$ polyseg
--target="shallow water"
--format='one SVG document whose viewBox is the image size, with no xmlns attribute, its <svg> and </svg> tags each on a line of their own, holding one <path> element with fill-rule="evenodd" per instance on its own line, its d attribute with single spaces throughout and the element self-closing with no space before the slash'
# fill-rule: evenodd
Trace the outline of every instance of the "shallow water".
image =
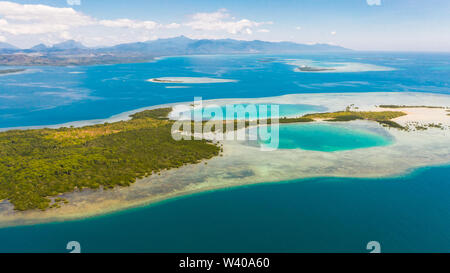
<svg viewBox="0 0 450 273">
<path fill-rule="evenodd" d="M 450 167 L 424 168 L 406 177 L 378 179 L 323 178 L 300 180 L 289 183 L 263 184 L 192 195 L 154 205 L 93 218 L 77 221 L 0 229 L 0 252 L 68 252 L 65 248 L 68 241 L 79 240 L 83 252 L 289 252 L 367 252 L 366 243 L 373 240 L 381 242 L 381 252 L 450 252 L 450 203 L 447 196 L 450 191 Z"/>
<path fill-rule="evenodd" d="M 259 143 L 268 148 L 291 149 L 299 149 L 321 151 L 330 152 L 348 150 L 378 146 L 383 146 L 391 144 L 393 140 L 387 137 L 367 130 L 359 129 L 352 129 L 336 124 L 299 124 L 283 124 L 279 126 L 279 136 L 278 141 L 271 140 L 267 141 L 259 141 Z"/>
<path fill-rule="evenodd" d="M 0 128 L 22 126 L 57 124 L 74 121 L 107 118 L 113 115 L 147 106 L 188 101 L 192 102 L 195 96 L 203 99 L 264 97 L 298 93 L 371 92 L 394 92 L 411 91 L 441 93 L 449 94 L 450 74 L 448 69 L 437 70 L 432 68 L 449 66 L 450 54 L 396 53 L 373 53 L 353 52 L 345 54 L 260 55 L 206 56 L 172 57 L 149 63 L 106 65 L 71 67 L 31 67 L 27 73 L 0 76 Z M 299 73 L 294 71 L 295 67 L 287 63 L 292 59 L 305 59 L 323 62 L 346 62 L 363 63 L 395 68 L 395 71 L 380 71 L 348 73 Z M 165 88 L 174 84 L 151 83 L 146 80 L 157 77 L 205 77 L 233 79 L 238 82 L 207 84 L 182 84 L 190 88 Z M 266 57 L 274 58 L 269 62 L 261 62 Z"/>
<path fill-rule="evenodd" d="M 246 119 L 250 119 L 254 120 L 259 118 L 264 119 L 269 118 L 292 117 L 300 116 L 307 113 L 318 112 L 322 112 L 327 110 L 325 107 L 301 104 L 279 104 L 275 105 L 271 104 L 230 104 L 232 105 L 218 106 L 210 106 L 193 110 L 182 112 L 179 114 L 182 119 L 211 120 L 223 120 Z M 279 107 L 275 111 L 275 107 Z"/>
</svg>

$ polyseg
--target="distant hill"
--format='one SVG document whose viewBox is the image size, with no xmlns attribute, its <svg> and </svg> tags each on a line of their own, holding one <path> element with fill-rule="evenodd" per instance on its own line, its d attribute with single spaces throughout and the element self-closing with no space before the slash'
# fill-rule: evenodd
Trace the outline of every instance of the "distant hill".
<svg viewBox="0 0 450 273">
<path fill-rule="evenodd" d="M 105 48 L 98 49 L 98 51 L 103 52 L 124 53 L 147 54 L 156 56 L 167 55 L 175 55 L 186 54 L 186 49 L 191 42 L 195 41 L 183 36 L 178 37 L 165 39 L 160 39 L 151 41 L 134 43 L 122 44 L 116 46 Z"/>
<path fill-rule="evenodd" d="M 291 42 L 269 42 L 256 40 L 252 41 L 247 41 L 228 39 L 211 40 L 207 39 L 198 40 L 190 39 L 184 36 L 178 37 L 138 43 L 123 44 L 112 47 L 99 49 L 103 52 L 114 52 L 118 53 L 131 52 L 137 52 L 160 55 L 200 54 L 228 54 L 251 53 L 292 53 L 308 51 L 348 51 L 348 49 L 338 46 L 323 44 L 308 45 L 304 44 L 299 44 Z"/>
<path fill-rule="evenodd" d="M 198 54 L 234 54 L 267 53 L 271 54 L 284 53 L 325 52 L 344 52 L 350 50 L 339 46 L 324 44 L 319 44 L 309 45 L 290 42 L 271 42 L 256 40 L 252 41 L 248 41 L 228 39 L 219 39 L 215 40 L 205 39 L 196 40 L 182 36 L 173 38 L 161 39 L 143 42 L 122 44 L 110 47 L 94 48 L 89 48 L 78 42 L 73 40 L 69 40 L 49 47 L 43 44 L 39 44 L 29 49 L 20 49 L 5 43 L 0 43 L 0 64 L 7 65 L 79 65 L 112 63 L 145 62 L 159 56 L 189 55 Z"/>
<path fill-rule="evenodd" d="M 49 49 L 49 47 L 48 47 L 44 44 L 41 43 L 41 44 L 36 45 L 29 49 L 32 51 L 44 51 Z"/>
<path fill-rule="evenodd" d="M 56 44 L 51 47 L 52 50 L 65 50 L 82 49 L 89 49 L 79 42 L 73 40 L 69 40 L 64 42 Z"/>
<path fill-rule="evenodd" d="M 18 50 L 18 48 L 10 44 L 4 42 L 0 42 L 0 49 L 5 49 Z"/>
</svg>

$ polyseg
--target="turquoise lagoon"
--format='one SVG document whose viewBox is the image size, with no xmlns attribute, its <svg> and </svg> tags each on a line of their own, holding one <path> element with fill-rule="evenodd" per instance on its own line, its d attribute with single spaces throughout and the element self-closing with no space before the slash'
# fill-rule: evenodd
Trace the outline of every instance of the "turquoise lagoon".
<svg viewBox="0 0 450 273">
<path fill-rule="evenodd" d="M 278 143 L 272 140 L 266 141 L 258 140 L 261 145 L 268 148 L 291 149 L 299 149 L 320 151 L 329 152 L 348 150 L 378 146 L 385 146 L 390 144 L 394 141 L 390 136 L 362 129 L 356 129 L 336 124 L 318 123 L 307 124 L 299 123 L 294 124 L 281 124 L 279 127 L 279 134 Z"/>
<path fill-rule="evenodd" d="M 402 177 L 373 179 L 321 178 L 291 181 L 287 183 L 270 183 L 191 195 L 147 206 L 80 220 L 0 229 L 0 252 L 66 252 L 67 241 L 80 241 L 83 252 L 206 252 L 210 251 L 243 252 L 367 252 L 366 245 L 368 241 L 379 241 L 383 252 L 450 252 L 450 166 L 418 169 Z M 256 55 L 170 57 L 148 63 L 86 66 L 78 67 L 31 67 L 27 73 L 0 76 L 0 128 L 56 124 L 74 121 L 106 118 L 126 111 L 159 104 L 193 101 L 194 96 L 205 99 L 270 97 L 296 93 L 375 92 L 424 92 L 450 94 L 450 70 L 435 67 L 447 67 L 450 62 L 450 54 L 349 52 L 344 54 Z M 355 147 L 341 131 L 332 132 L 340 141 L 322 144 L 320 139 L 304 139 L 325 129 L 329 134 L 329 128 L 303 128 L 301 136 L 295 136 L 298 128 L 282 126 L 282 146 L 288 148 L 327 150 L 383 145 L 389 140 L 383 136 L 352 135 L 351 139 L 361 141 Z M 333 63 L 359 62 L 395 68 L 397 70 L 348 73 L 296 73 L 293 66 L 286 64 L 286 59 L 303 59 Z M 182 84 L 190 88 L 166 88 L 166 84 L 145 81 L 156 77 L 209 77 L 233 79 L 238 82 L 215 84 Z M 270 56 L 272 62 L 257 61 Z"/>
<path fill-rule="evenodd" d="M 246 119 L 254 120 L 260 118 L 264 119 L 267 118 L 294 117 L 300 116 L 307 113 L 319 112 L 323 112 L 327 110 L 327 108 L 320 106 L 301 104 L 255 104 L 251 105 L 247 104 L 229 104 L 231 105 L 205 107 L 180 113 L 183 116 L 190 119 L 200 119 L 198 117 L 203 120 L 223 120 Z M 278 114 L 275 115 L 274 106 L 278 106 Z M 246 108 L 248 112 L 245 112 Z"/>
</svg>

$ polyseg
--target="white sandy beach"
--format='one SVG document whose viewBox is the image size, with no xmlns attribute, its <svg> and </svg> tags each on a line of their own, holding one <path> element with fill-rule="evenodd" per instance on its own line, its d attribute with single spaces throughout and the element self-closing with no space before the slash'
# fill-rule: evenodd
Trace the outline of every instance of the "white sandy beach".
<svg viewBox="0 0 450 273">
<path fill-rule="evenodd" d="M 302 73 L 344 73 L 359 72 L 382 71 L 392 71 L 397 69 L 389 67 L 370 64 L 354 62 L 322 62 L 309 60 L 299 59 L 290 59 L 285 62 L 290 65 L 295 66 L 294 71 Z M 303 71 L 298 67 L 307 67 L 323 69 L 328 69 L 330 70 L 316 71 Z"/>
<path fill-rule="evenodd" d="M 157 83 L 176 84 L 198 84 L 217 83 L 222 83 L 237 82 L 237 80 L 227 79 L 210 78 L 206 77 L 163 77 L 159 78 L 153 78 L 146 81 Z"/>
</svg>

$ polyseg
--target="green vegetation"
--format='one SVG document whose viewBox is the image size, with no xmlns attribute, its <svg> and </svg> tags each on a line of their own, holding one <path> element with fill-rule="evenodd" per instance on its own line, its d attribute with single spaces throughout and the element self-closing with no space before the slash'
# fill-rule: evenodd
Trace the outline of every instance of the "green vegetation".
<svg viewBox="0 0 450 273">
<path fill-rule="evenodd" d="M 444 107 L 436 106 L 415 106 L 399 105 L 379 105 L 380 108 L 431 108 L 444 109 Z"/>
<path fill-rule="evenodd" d="M 158 109 L 148 110 L 147 110 L 130 115 L 131 118 L 136 119 L 149 118 L 158 119 L 162 120 L 161 119 L 167 120 L 168 118 L 169 113 L 172 111 L 172 108 L 156 108 Z"/>
<path fill-rule="evenodd" d="M 378 120 L 376 121 L 386 127 L 394 128 L 402 130 L 406 130 L 408 129 L 395 122 L 390 120 Z"/>
<path fill-rule="evenodd" d="M 355 119 L 378 120 L 388 120 L 392 119 L 406 115 L 406 113 L 399 111 L 379 111 L 381 112 L 373 111 L 338 111 L 340 112 L 323 113 L 309 114 L 302 116 L 314 119 L 325 119 L 329 121 L 335 121 L 332 119 L 341 118 L 351 120 L 351 118 Z"/>
<path fill-rule="evenodd" d="M 292 118 L 282 117 L 284 118 L 280 118 L 279 121 L 280 125 L 282 123 L 289 123 L 312 122 L 314 121 L 314 119 L 306 117 L 298 117 Z"/>
<path fill-rule="evenodd" d="M 438 124 L 434 123 L 430 123 L 426 125 L 430 128 L 444 129 L 443 124 L 441 123 L 436 123 Z"/>
<path fill-rule="evenodd" d="M 406 127 L 408 130 L 409 131 L 423 131 L 427 130 L 431 128 L 434 128 L 444 130 L 449 128 L 445 126 L 441 123 L 432 123 L 424 124 L 417 122 L 410 122 L 408 123 L 407 123 Z"/>
<path fill-rule="evenodd" d="M 227 125 L 233 123 L 233 130 L 240 128 L 246 128 L 254 124 L 258 125 L 265 121 L 265 124 L 271 125 L 274 121 L 270 119 L 259 119 L 255 121 L 251 122 L 248 120 L 244 120 L 238 121 L 238 120 L 210 121 L 211 123 L 210 131 L 218 133 L 220 132 L 224 133 L 227 132 Z M 283 117 L 278 120 L 278 124 L 289 123 L 312 122 L 315 120 L 311 118 L 301 117 L 297 117 L 291 118 Z M 190 123 L 191 132 L 194 133 L 195 129 L 194 128 L 194 121 L 185 121 L 185 125 L 186 124 Z M 208 121 L 202 121 L 202 128 L 204 128 Z"/>
<path fill-rule="evenodd" d="M 384 126 L 389 127 L 400 129 L 406 129 L 398 123 L 392 121 L 392 119 L 406 115 L 406 113 L 399 111 L 382 111 L 378 112 L 374 111 L 338 111 L 340 112 L 324 113 L 308 114 L 303 116 L 304 118 L 317 119 L 323 119 L 327 121 L 340 121 L 363 120 L 370 120 L 378 122 Z"/>
<path fill-rule="evenodd" d="M 303 116 L 290 118 L 286 117 L 283 117 L 278 120 L 279 124 L 307 122 L 314 122 L 315 119 L 322 119 L 333 122 L 343 122 L 355 120 L 368 120 L 375 121 L 383 125 L 383 126 L 405 130 L 406 128 L 395 122 L 392 119 L 406 115 L 406 113 L 399 111 L 382 111 L 378 112 L 374 111 L 352 111 L 347 107 L 346 111 L 333 112 L 329 113 L 323 113 L 307 114 Z M 215 126 L 223 122 L 223 132 L 227 131 L 226 124 L 234 123 L 234 129 L 238 129 L 238 120 L 232 121 L 214 121 L 215 124 L 211 126 L 211 132 L 221 132 L 220 128 Z M 252 123 L 248 120 L 243 120 L 239 122 L 244 125 L 245 128 L 249 127 Z M 186 121 L 186 123 L 191 123 L 191 132 L 194 132 L 194 121 Z M 267 124 L 272 124 L 274 120 L 269 119 L 265 120 Z M 254 124 L 261 124 L 262 119 L 258 119 Z M 201 126 L 205 126 L 208 121 L 203 121 Z M 243 128 L 241 124 L 239 128 Z"/>
<path fill-rule="evenodd" d="M 171 108 L 164 108 L 144 111 L 133 115 L 131 120 L 76 128 L 45 129 L 29 130 L 13 130 L 0 133 L 0 200 L 10 200 L 16 210 L 45 209 L 52 207 L 59 207 L 61 203 L 66 203 L 63 199 L 54 198 L 61 194 L 85 188 L 97 189 L 101 187 L 105 189 L 112 188 L 116 186 L 128 186 L 137 179 L 167 169 L 176 168 L 186 164 L 197 163 L 204 159 L 219 155 L 220 147 L 205 140 L 185 141 L 187 140 L 175 141 L 170 134 L 173 121 L 165 120 Z"/>
</svg>

